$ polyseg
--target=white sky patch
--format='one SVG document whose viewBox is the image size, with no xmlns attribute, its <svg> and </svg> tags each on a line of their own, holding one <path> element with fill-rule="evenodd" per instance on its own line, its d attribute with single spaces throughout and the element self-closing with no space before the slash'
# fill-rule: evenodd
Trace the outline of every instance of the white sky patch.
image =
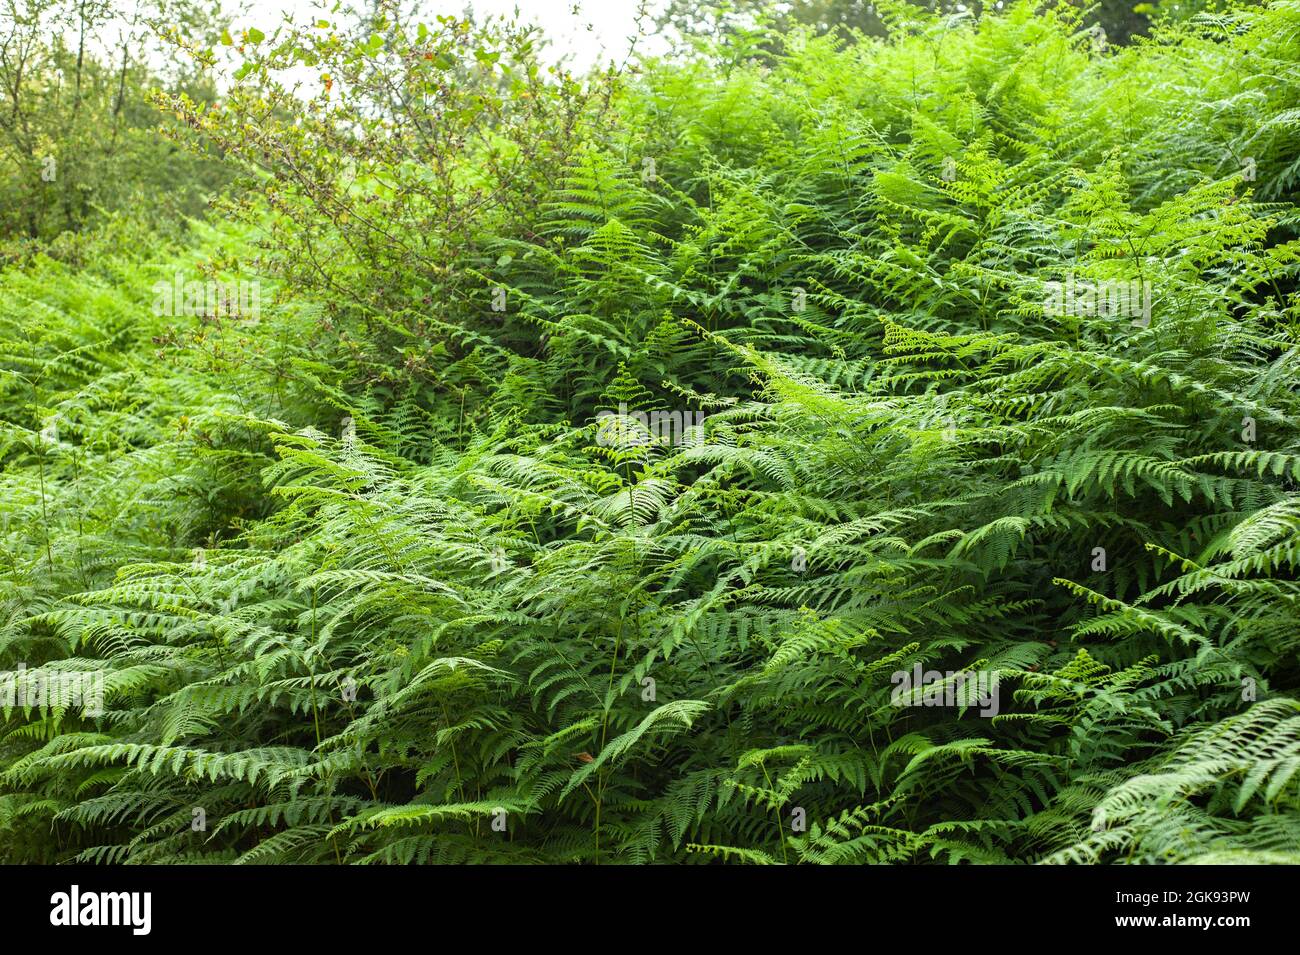
<svg viewBox="0 0 1300 955">
<path fill-rule="evenodd" d="M 538 25 L 549 42 L 541 57 L 552 63 L 566 57 L 567 66 L 576 72 L 626 61 L 633 38 L 638 35 L 638 12 L 647 10 L 639 26 L 644 33 L 637 42 L 638 53 L 662 54 L 670 47 L 666 39 L 656 34 L 652 15 L 665 5 L 665 0 L 455 0 L 419 0 L 420 15 L 411 19 L 412 26 L 421 20 L 431 23 L 437 15 L 463 16 L 471 9 L 479 19 L 505 18 Z M 351 25 L 351 18 L 330 12 L 335 0 L 221 0 L 226 22 L 233 34 L 253 25 L 270 37 L 287 15 L 303 26 L 322 18 L 342 26 Z M 91 53 L 116 61 L 124 34 L 137 37 L 128 44 L 133 59 L 142 55 L 158 67 L 160 57 L 175 55 L 161 52 L 158 42 L 139 44 L 147 29 L 139 16 L 139 0 L 114 0 L 114 20 L 97 25 L 85 38 Z M 80 40 L 74 23 L 50 24 L 72 50 Z M 234 68 L 242 59 L 219 47 L 216 52 L 225 72 Z M 365 0 L 347 6 L 370 8 Z"/>
<path fill-rule="evenodd" d="M 481 18 L 500 17 L 538 24 L 552 44 L 546 58 L 554 60 L 566 55 L 575 70 L 604 65 L 611 60 L 621 63 L 626 57 L 632 37 L 637 34 L 637 13 L 643 5 L 649 11 L 641 25 L 648 35 L 640 40 L 637 49 L 642 52 L 664 52 L 665 42 L 655 35 L 652 15 L 664 5 L 664 0 L 475 0 L 424 0 L 420 5 L 422 15 L 430 20 L 437 15 L 462 15 L 470 8 Z M 236 26 L 254 25 L 269 34 L 282 19 L 282 14 L 289 14 L 302 23 L 318 18 L 336 19 L 328 13 L 333 0 L 258 0 L 247 13 L 239 11 L 235 3 L 226 3 Z"/>
</svg>

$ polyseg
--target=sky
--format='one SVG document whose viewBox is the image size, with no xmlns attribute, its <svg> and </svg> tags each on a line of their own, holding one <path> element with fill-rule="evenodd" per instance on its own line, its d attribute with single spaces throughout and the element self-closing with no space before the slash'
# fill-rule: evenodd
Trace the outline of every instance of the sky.
<svg viewBox="0 0 1300 955">
<path fill-rule="evenodd" d="M 644 3 L 652 13 L 664 7 L 668 0 L 403 0 L 403 9 L 418 1 L 422 20 L 431 21 L 438 14 L 462 15 L 470 8 L 481 18 L 505 17 L 538 24 L 551 44 L 542 57 L 553 61 L 567 55 L 569 67 L 580 73 L 589 67 L 606 65 L 611 59 L 620 64 L 626 59 L 630 38 L 636 34 L 638 12 Z M 253 25 L 269 36 L 288 14 L 301 23 L 324 19 L 339 21 L 340 17 L 329 12 L 337 0 L 219 0 L 232 33 Z M 117 50 L 129 23 L 135 20 L 136 0 L 109 0 L 117 16 L 101 24 L 87 39 L 88 47 L 101 53 Z M 642 23 L 645 34 L 636 46 L 640 53 L 665 53 L 670 45 L 656 34 L 652 16 L 646 15 Z M 74 20 L 55 21 L 54 29 L 62 33 L 65 44 L 74 49 L 79 39 Z M 347 7 L 370 6 L 369 0 L 347 0 Z M 163 54 L 156 48 L 144 54 L 151 59 Z"/>
<path fill-rule="evenodd" d="M 512 16 L 517 10 L 521 20 L 539 23 L 552 42 L 556 55 L 570 54 L 574 67 L 579 69 L 603 63 L 612 58 L 621 61 L 627 50 L 629 37 L 635 34 L 638 7 L 646 0 L 423 0 L 422 8 L 430 14 L 462 14 L 468 6 L 481 16 Z M 249 8 L 250 14 L 232 16 L 236 24 L 251 23 L 264 30 L 278 22 L 283 12 L 303 21 L 324 7 L 333 6 L 333 0 L 256 0 Z M 654 37 L 647 37 L 638 48 L 653 52 L 660 49 Z M 652 12 L 662 5 L 663 0 L 648 0 Z M 653 23 L 648 16 L 644 25 L 647 32 L 653 32 Z M 227 9 L 236 10 L 240 4 L 227 2 Z"/>
</svg>

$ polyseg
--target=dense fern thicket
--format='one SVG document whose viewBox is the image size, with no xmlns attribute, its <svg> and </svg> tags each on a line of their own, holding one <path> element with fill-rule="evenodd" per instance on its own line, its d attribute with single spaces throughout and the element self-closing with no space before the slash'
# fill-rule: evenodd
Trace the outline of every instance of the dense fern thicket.
<svg viewBox="0 0 1300 955">
<path fill-rule="evenodd" d="M 463 238 L 457 292 L 392 320 L 325 294 L 343 272 L 354 289 L 420 287 L 419 261 L 379 261 L 363 243 L 337 241 L 320 288 L 276 232 L 257 254 L 285 280 L 260 317 L 155 318 L 150 287 L 201 257 L 232 263 L 258 239 L 231 224 L 205 232 L 197 251 L 114 253 L 81 272 L 48 262 L 0 275 L 0 454 L 5 464 L 0 651 L 5 667 L 104 672 L 105 712 L 46 706 L 6 708 L 0 754 L 0 850 L 7 861 L 326 863 L 455 862 L 1050 863 L 1300 862 L 1300 495 L 1296 181 L 1300 180 L 1300 3 L 1281 1 L 1167 27 L 1123 50 L 1099 49 L 1072 13 L 1021 5 L 978 20 L 892 13 L 888 40 L 787 37 L 782 54 L 745 58 L 732 48 L 648 63 L 614 93 L 610 114 L 566 150 L 562 175 L 535 178 L 527 222 Z M 1051 308 L 1052 284 L 1149 289 L 1149 309 Z M 980 673 L 982 696 L 951 678 L 941 700 L 897 692 L 899 672 Z M 345 235 L 342 215 L 298 207 L 315 241 Z M 665 439 L 644 433 L 656 411 L 700 422 Z M 284 194 L 248 215 L 287 215 Z"/>
</svg>

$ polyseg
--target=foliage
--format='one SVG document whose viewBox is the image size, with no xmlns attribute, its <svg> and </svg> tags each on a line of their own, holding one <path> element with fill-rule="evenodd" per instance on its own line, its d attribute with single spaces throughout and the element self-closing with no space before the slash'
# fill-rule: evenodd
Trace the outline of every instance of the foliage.
<svg viewBox="0 0 1300 955">
<path fill-rule="evenodd" d="M 245 83 L 218 112 L 169 101 L 260 178 L 228 211 L 267 231 L 224 225 L 181 254 L 146 248 L 77 272 L 43 260 L 0 276 L 0 457 L 5 466 L 0 661 L 104 673 L 105 713 L 50 706 L 6 710 L 0 754 L 0 840 L 7 861 L 318 863 L 493 862 L 897 863 L 1300 862 L 1300 686 L 1296 564 L 1300 559 L 1296 151 L 1300 4 L 1284 1 L 1166 26 L 1128 49 L 1096 49 L 1076 10 L 1019 4 L 972 22 L 897 10 L 888 40 L 792 36 L 775 59 L 725 54 L 643 61 L 634 76 L 531 79 L 526 50 L 500 57 L 453 19 L 421 32 L 392 22 L 359 44 L 325 24 L 249 42 Z M 265 268 L 277 279 L 261 318 L 152 316 L 150 283 L 205 255 L 215 268 Z M 370 109 L 385 78 L 397 94 L 445 87 L 447 105 L 486 96 L 484 112 L 445 110 L 418 162 Z M 1092 306 L 1054 315 L 1047 282 L 1151 283 L 1150 316 Z M 996 706 L 958 689 L 951 705 L 894 692 L 912 670 L 986 674 Z M 305 56 L 329 60 L 340 88 L 297 102 L 280 94 L 275 70 Z M 707 414 L 694 428 L 644 434 L 655 413 Z M 523 158 L 518 178 L 493 167 L 493 152 Z M 500 197 L 480 219 L 467 215 L 477 196 Z"/>
<path fill-rule="evenodd" d="M 67 234 L 65 245 L 42 249 L 76 261 L 77 249 L 73 235 L 116 213 L 147 220 L 157 230 L 178 231 L 185 218 L 200 213 L 208 195 L 223 183 L 220 163 L 189 154 L 167 139 L 146 99 L 147 91 L 159 84 L 203 102 L 215 95 L 211 79 L 180 65 L 160 75 L 155 68 L 157 44 L 150 43 L 152 23 L 182 23 L 199 34 L 208 28 L 208 11 L 191 0 L 3 0 L 0 4 L 0 256 L 21 259 L 34 252 L 33 244 Z"/>
<path fill-rule="evenodd" d="M 688 39 L 730 36 L 732 40 L 764 17 L 783 33 L 803 25 L 820 34 L 855 31 L 871 36 L 888 36 L 887 24 L 893 4 L 859 0 L 677 0 L 669 0 L 659 10 L 655 19 L 660 28 Z M 1081 1 L 1073 4 L 1084 14 L 1086 23 L 1100 28 L 1109 42 L 1123 44 L 1148 34 L 1152 23 L 1170 19 L 1181 20 L 1197 14 L 1219 10 L 1218 0 L 1159 0 L 1136 4 L 1129 0 L 1101 0 L 1091 3 Z M 916 6 L 948 16 L 983 15 L 985 4 L 980 0 L 908 0 Z M 1000 10 L 1004 4 L 995 2 L 989 6 Z"/>
</svg>

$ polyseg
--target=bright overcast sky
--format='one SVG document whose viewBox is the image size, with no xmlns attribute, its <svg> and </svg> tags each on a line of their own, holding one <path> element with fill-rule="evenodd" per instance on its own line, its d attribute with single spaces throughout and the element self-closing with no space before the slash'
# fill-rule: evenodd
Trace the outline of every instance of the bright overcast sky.
<svg viewBox="0 0 1300 955">
<path fill-rule="evenodd" d="M 422 7 L 430 17 L 437 14 L 463 14 L 468 7 L 481 16 L 512 16 L 518 10 L 520 20 L 537 22 L 553 43 L 556 53 L 572 55 L 574 67 L 581 68 L 614 58 L 621 61 L 628 47 L 628 38 L 635 34 L 637 10 L 643 0 L 423 0 Z M 333 5 L 332 0 L 257 0 L 247 7 L 252 13 L 234 16 L 236 24 L 254 24 L 265 30 L 279 21 L 282 13 L 293 14 L 296 19 L 304 20 Z M 641 50 L 656 51 L 662 47 L 651 37 L 642 41 Z M 664 0 L 648 0 L 652 12 L 664 5 Z M 648 33 L 653 31 L 654 23 L 647 17 L 643 26 Z M 243 5 L 237 1 L 225 3 L 233 11 Z"/>
<path fill-rule="evenodd" d="M 470 9 L 481 19 L 505 17 L 539 25 L 551 44 L 545 58 L 553 61 L 567 55 L 571 67 L 578 71 L 607 64 L 611 59 L 620 64 L 625 60 L 631 38 L 636 35 L 638 11 L 644 4 L 651 14 L 661 10 L 669 0 L 417 0 L 421 14 L 427 21 L 438 15 L 463 15 Z M 301 24 L 324 18 L 336 22 L 342 18 L 329 12 L 336 0 L 220 0 L 232 32 L 254 25 L 269 36 L 288 14 Z M 113 8 L 121 16 L 101 25 L 95 34 L 87 38 L 93 50 L 116 50 L 126 23 L 133 22 L 137 0 L 113 0 Z M 643 35 L 637 46 L 639 53 L 665 53 L 671 44 L 656 34 L 652 14 L 642 18 Z M 79 39 L 73 22 L 63 22 L 56 26 L 69 46 L 74 49 Z M 368 0 L 351 0 L 345 6 L 369 8 Z M 403 0 L 402 9 L 410 9 L 413 0 Z"/>
</svg>

